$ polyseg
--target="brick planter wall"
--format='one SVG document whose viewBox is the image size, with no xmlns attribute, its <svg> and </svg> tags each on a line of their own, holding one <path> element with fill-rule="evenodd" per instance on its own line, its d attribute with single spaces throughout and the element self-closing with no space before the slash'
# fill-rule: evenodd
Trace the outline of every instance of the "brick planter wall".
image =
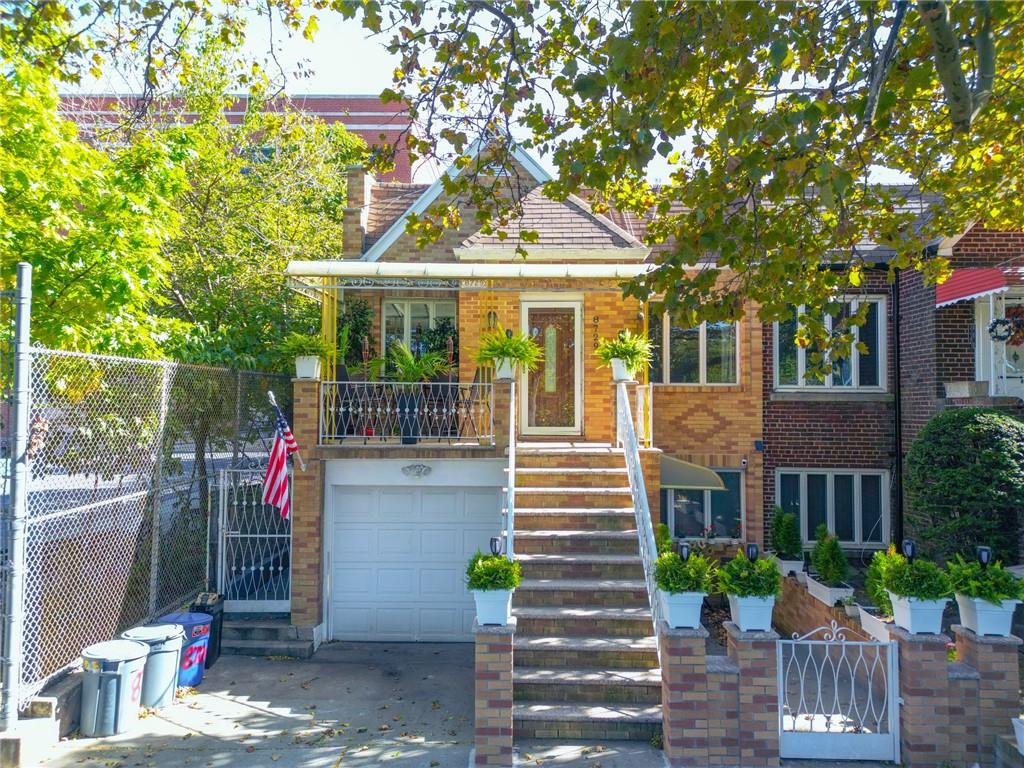
<svg viewBox="0 0 1024 768">
<path fill-rule="evenodd" d="M 782 580 L 782 595 L 777 599 L 773 612 L 773 626 L 785 637 L 804 635 L 820 627 L 829 627 L 834 620 L 838 626 L 850 630 L 853 634 L 849 639 L 859 639 L 862 635 L 867 637 L 867 633 L 863 631 L 859 619 L 848 617 L 844 608 L 829 607 L 809 594 L 806 586 L 799 584 L 794 577 L 787 577 Z"/>
<path fill-rule="evenodd" d="M 513 765 L 513 644 L 516 622 L 514 617 L 508 626 L 474 625 L 475 651 L 475 711 L 474 766 L 501 766 L 509 768 Z"/>
</svg>

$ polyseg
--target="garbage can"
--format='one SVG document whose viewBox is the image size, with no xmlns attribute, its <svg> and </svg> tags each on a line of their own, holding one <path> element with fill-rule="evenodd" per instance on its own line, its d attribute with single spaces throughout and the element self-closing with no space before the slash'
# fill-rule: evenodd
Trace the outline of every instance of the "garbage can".
<svg viewBox="0 0 1024 768">
<path fill-rule="evenodd" d="M 210 635 L 205 664 L 206 669 L 210 669 L 218 659 L 221 652 L 221 643 L 224 614 L 224 603 L 222 595 L 214 592 L 200 593 L 188 610 L 192 612 L 207 613 L 213 617 L 210 630 Z"/>
<path fill-rule="evenodd" d="M 164 615 L 158 619 L 159 623 L 182 625 L 184 632 L 184 640 L 182 648 L 177 682 L 178 686 L 197 686 L 202 680 L 209 639 L 210 626 L 212 618 L 209 614 L 196 612 L 181 612 Z"/>
<path fill-rule="evenodd" d="M 91 645 L 82 651 L 84 674 L 83 678 L 80 729 L 82 736 L 109 736 L 124 732 L 138 719 L 146 658 L 150 648 L 144 643 L 126 640 L 111 640 Z"/>
<path fill-rule="evenodd" d="M 177 684 L 177 678 L 184 635 L 183 626 L 176 624 L 158 624 L 138 627 L 122 632 L 121 639 L 142 642 L 149 646 L 149 652 L 145 663 L 141 699 L 141 704 L 147 707 L 162 708 L 173 703 Z"/>
</svg>

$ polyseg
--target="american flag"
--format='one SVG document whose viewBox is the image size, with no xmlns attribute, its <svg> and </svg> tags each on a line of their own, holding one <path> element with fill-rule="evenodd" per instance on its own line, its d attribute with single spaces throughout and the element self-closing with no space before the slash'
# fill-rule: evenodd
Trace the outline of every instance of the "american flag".
<svg viewBox="0 0 1024 768">
<path fill-rule="evenodd" d="M 276 403 L 272 401 L 276 414 L 276 433 L 264 480 L 262 503 L 279 508 L 282 518 L 288 518 L 290 511 L 290 501 L 287 456 L 298 451 L 299 447 L 283 414 Z"/>
</svg>

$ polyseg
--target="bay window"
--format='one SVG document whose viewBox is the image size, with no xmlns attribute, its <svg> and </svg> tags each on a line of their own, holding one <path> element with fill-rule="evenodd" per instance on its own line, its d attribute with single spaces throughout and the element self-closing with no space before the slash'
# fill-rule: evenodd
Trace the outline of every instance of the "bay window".
<svg viewBox="0 0 1024 768">
<path fill-rule="evenodd" d="M 880 470 L 814 469 L 803 470 L 781 469 L 776 472 L 776 498 L 778 506 L 798 516 L 803 541 L 809 546 L 814 542 L 816 529 L 822 524 L 844 544 L 855 546 L 882 546 L 889 539 L 888 494 L 888 473 Z"/>
<path fill-rule="evenodd" d="M 652 359 L 649 379 L 653 383 L 691 384 L 736 384 L 738 380 L 738 337 L 736 324 L 727 322 L 705 322 L 695 327 L 687 327 L 674 322 L 667 315 L 653 314 L 649 322 L 648 334 L 652 345 Z"/>
<path fill-rule="evenodd" d="M 701 538 L 736 540 L 743 538 L 744 527 L 743 472 L 739 470 L 716 470 L 726 490 L 712 490 L 672 487 L 661 487 L 661 521 L 668 525 L 673 537 L 678 539 Z"/>
</svg>

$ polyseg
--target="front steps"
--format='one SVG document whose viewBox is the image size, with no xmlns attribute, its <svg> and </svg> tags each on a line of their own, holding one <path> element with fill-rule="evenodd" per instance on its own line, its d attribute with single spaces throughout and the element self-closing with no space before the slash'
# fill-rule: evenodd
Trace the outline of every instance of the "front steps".
<svg viewBox="0 0 1024 768">
<path fill-rule="evenodd" d="M 286 656 L 298 658 L 310 658 L 313 654 L 313 642 L 299 637 L 297 628 L 291 625 L 289 618 L 279 617 L 245 618 L 233 618 L 227 614 L 222 625 L 221 650 L 222 654 L 261 656 Z"/>
<path fill-rule="evenodd" d="M 650 740 L 661 733 L 661 682 L 647 593 L 639 553 L 635 521 L 623 452 L 609 446 L 521 445 L 517 446 L 515 550 L 523 570 L 523 581 L 513 597 L 513 612 L 518 621 L 514 644 L 514 733 L 518 738 L 601 739 Z"/>
</svg>

